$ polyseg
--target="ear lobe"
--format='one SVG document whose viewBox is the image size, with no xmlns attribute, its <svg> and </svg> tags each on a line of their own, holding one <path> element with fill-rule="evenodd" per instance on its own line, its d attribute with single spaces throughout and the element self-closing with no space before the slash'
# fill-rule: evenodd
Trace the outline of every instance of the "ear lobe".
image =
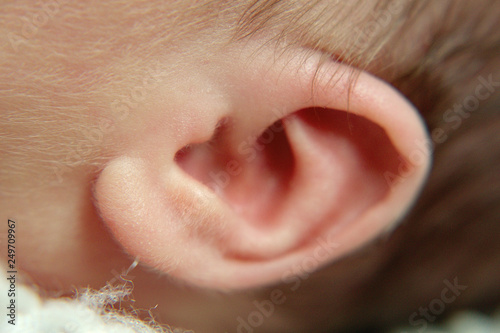
<svg viewBox="0 0 500 333">
<path fill-rule="evenodd" d="M 223 112 L 213 111 L 213 120 L 196 125 L 204 129 L 201 133 L 188 132 L 180 139 L 169 141 L 168 147 L 157 147 L 168 152 L 160 157 L 151 152 L 151 147 L 134 146 L 110 161 L 98 177 L 95 188 L 96 203 L 104 221 L 115 237 L 131 255 L 140 257 L 141 261 L 179 279 L 199 286 L 222 289 L 240 289 L 276 282 L 288 275 L 292 266 L 309 272 L 330 262 L 357 248 L 393 226 L 413 202 L 423 183 L 430 165 L 430 155 L 426 131 L 417 111 L 392 87 L 366 73 L 360 73 L 354 85 L 350 86 L 352 68 L 336 63 L 324 64 L 318 73 L 312 56 L 304 63 L 297 61 L 284 61 L 281 67 L 275 62 L 272 69 L 239 71 L 238 79 L 226 73 L 226 80 L 238 80 L 242 83 L 225 89 L 226 96 L 239 98 Z M 144 136 L 155 135 L 163 131 L 145 131 Z M 257 60 L 252 66 L 260 67 Z"/>
</svg>

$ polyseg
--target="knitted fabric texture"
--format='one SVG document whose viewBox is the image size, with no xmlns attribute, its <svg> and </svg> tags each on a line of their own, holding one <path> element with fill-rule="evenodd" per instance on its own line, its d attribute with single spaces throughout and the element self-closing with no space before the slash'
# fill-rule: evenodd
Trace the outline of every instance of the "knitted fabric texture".
<svg viewBox="0 0 500 333">
<path fill-rule="evenodd" d="M 9 315 L 10 310 L 5 308 L 13 298 L 8 296 L 10 282 L 3 277 L 0 281 L 0 302 L 4 311 L 0 325 L 0 333 L 142 333 L 195 333 L 177 328 L 162 327 L 153 321 L 149 322 L 143 321 L 133 315 L 120 310 L 120 303 L 129 299 L 132 289 L 132 285 L 126 282 L 120 286 L 107 286 L 99 290 L 85 290 L 70 298 L 63 297 L 43 299 L 33 288 L 16 281 L 15 286 L 15 325 L 8 322 L 12 319 Z M 389 333 L 417 332 L 436 333 L 500 333 L 500 311 L 491 317 L 468 311 L 456 314 L 442 324 L 434 326 L 430 325 L 424 330 L 413 327 L 402 327 L 390 331 Z"/>
<path fill-rule="evenodd" d="M 121 286 L 113 287 L 109 285 L 98 291 L 94 290 L 86 290 L 77 294 L 72 298 L 65 297 L 42 299 L 34 289 L 16 280 L 15 287 L 15 297 L 8 297 L 8 291 L 12 284 L 4 277 L 0 281 L 0 300 L 4 313 L 0 322 L 0 332 L 11 333 L 92 333 L 151 333 L 184 332 L 183 330 L 161 327 L 152 321 L 150 323 L 140 320 L 133 315 L 126 313 L 122 310 L 115 310 L 116 306 L 129 297 L 132 287 L 126 283 Z M 5 308 L 11 303 L 11 299 L 15 300 L 15 311 Z M 9 317 L 9 312 L 16 315 Z"/>
</svg>

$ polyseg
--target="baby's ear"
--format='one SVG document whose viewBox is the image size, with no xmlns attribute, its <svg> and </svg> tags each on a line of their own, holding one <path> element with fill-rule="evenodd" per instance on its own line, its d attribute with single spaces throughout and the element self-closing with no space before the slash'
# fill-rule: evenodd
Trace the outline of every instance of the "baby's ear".
<svg viewBox="0 0 500 333">
<path fill-rule="evenodd" d="M 353 251 L 393 227 L 414 201 L 424 181 L 430 165 L 429 139 L 417 110 L 397 91 L 388 84 L 370 75 L 334 61 L 319 64 L 321 55 L 304 54 L 276 59 L 263 52 L 248 59 L 211 61 L 191 71 L 204 74 L 202 78 L 179 82 L 175 93 L 168 89 L 157 102 L 144 106 L 161 109 L 156 120 L 142 123 L 122 152 L 110 160 L 98 177 L 95 188 L 96 203 L 104 221 L 113 235 L 131 256 L 139 257 L 141 262 L 197 286 L 220 289 L 240 289 L 278 282 L 288 277 L 293 266 L 309 272 Z"/>
</svg>

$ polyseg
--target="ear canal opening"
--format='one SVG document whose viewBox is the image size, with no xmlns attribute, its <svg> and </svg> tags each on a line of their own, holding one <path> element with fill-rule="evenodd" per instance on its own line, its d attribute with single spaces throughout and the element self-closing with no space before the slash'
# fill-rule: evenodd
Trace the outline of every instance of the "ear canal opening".
<svg viewBox="0 0 500 333">
<path fill-rule="evenodd" d="M 231 121 L 227 119 L 219 123 L 211 139 L 203 143 L 189 144 L 178 151 L 175 156 L 176 163 L 189 175 L 212 190 L 237 211 L 239 215 L 253 220 L 257 222 L 270 220 L 277 209 L 276 202 L 273 198 L 285 195 L 293 177 L 295 163 L 291 147 L 281 120 L 275 122 L 257 135 L 251 133 L 239 142 L 230 142 Z"/>
</svg>

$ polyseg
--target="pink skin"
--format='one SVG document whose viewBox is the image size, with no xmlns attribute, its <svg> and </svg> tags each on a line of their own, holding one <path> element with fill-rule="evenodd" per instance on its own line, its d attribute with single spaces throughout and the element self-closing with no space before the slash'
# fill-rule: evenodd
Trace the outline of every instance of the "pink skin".
<svg viewBox="0 0 500 333">
<path fill-rule="evenodd" d="M 107 110 L 105 115 L 91 109 L 94 117 L 105 116 L 116 126 L 111 130 L 101 126 L 104 137 L 101 153 L 107 158 L 101 170 L 86 162 L 65 173 L 63 184 L 30 191 L 30 178 L 24 184 L 24 196 L 2 198 L 2 213 L 18 222 L 20 238 L 19 263 L 25 274 L 44 289 L 69 291 L 74 286 L 100 287 L 138 258 L 141 264 L 132 272 L 138 306 L 148 308 L 158 304 L 159 312 L 171 323 L 212 329 L 205 319 L 223 311 L 229 319 L 240 313 L 223 300 L 215 300 L 195 290 L 178 286 L 179 282 L 210 289 L 239 290 L 284 282 L 296 273 L 303 277 L 360 247 L 392 227 L 413 202 L 426 176 L 430 161 L 428 150 L 420 145 L 427 137 L 418 113 L 405 98 L 386 83 L 364 72 L 360 73 L 352 90 L 348 90 L 351 68 L 331 60 L 316 71 L 321 54 L 298 46 L 277 57 L 274 46 L 262 47 L 262 40 L 257 39 L 225 47 L 207 46 L 207 52 L 198 54 L 199 45 L 179 42 L 178 49 L 160 53 L 156 73 L 160 79 L 146 89 L 146 95 L 123 119 L 108 109 L 109 103 L 127 94 L 119 90 L 95 103 Z M 270 143 L 256 142 L 257 137 L 280 119 L 284 129 L 276 128 Z M 217 184 L 210 174 L 229 173 L 228 185 Z M 388 185 L 385 172 L 393 173 L 398 181 Z M 424 157 L 417 164 L 411 161 L 416 151 Z M 231 301 L 239 302 L 246 297 L 238 294 Z M 178 153 L 188 145 L 193 146 L 184 153 Z"/>
<path fill-rule="evenodd" d="M 421 122 L 414 108 L 400 95 L 382 81 L 362 72 L 351 94 L 349 112 L 369 119 L 374 136 L 369 141 L 363 140 L 364 132 L 352 137 L 346 127 L 326 127 L 309 116 L 306 109 L 313 107 L 326 108 L 324 121 L 335 121 L 335 115 L 328 115 L 328 110 L 347 110 L 347 68 L 334 62 L 325 65 L 320 73 L 314 72 L 315 55 L 302 64 L 304 49 L 298 49 L 288 59 L 270 64 L 271 52 L 262 52 L 249 63 L 245 53 L 236 56 L 230 67 L 224 61 L 226 54 L 216 55 L 198 67 L 180 62 L 172 81 L 167 77 L 141 106 L 142 114 L 131 114 L 108 140 L 115 140 L 119 148 L 99 174 L 75 173 L 66 178 L 65 186 L 49 189 L 25 211 L 22 201 L 11 202 L 10 210 L 18 221 L 38 221 L 37 227 L 28 229 L 27 224 L 19 223 L 23 237 L 39 240 L 25 246 L 18 256 L 23 268 L 39 284 L 50 289 L 65 289 L 73 285 L 101 285 L 110 278 L 110 272 L 123 270 L 137 256 L 144 265 L 133 272 L 136 291 L 145 307 L 158 300 L 152 291 L 160 289 L 169 294 L 178 292 L 166 278 L 151 284 L 150 266 L 191 284 L 215 289 L 239 289 L 269 284 L 286 278 L 290 269 L 310 257 L 318 259 L 313 268 L 318 268 L 344 255 L 390 228 L 413 200 L 427 172 L 429 160 L 414 166 L 415 170 L 391 189 L 384 180 L 383 171 L 398 173 L 399 154 L 405 159 L 418 148 L 414 143 L 427 140 Z M 237 151 L 240 144 L 278 121 L 276 109 L 280 110 L 294 163 L 291 187 L 279 182 L 263 194 L 259 189 L 280 173 L 263 161 L 259 145 L 256 160 L 246 161 Z M 213 193 L 199 173 L 222 170 L 216 156 L 193 159 L 188 153 L 183 165 L 175 160 L 176 153 L 188 144 L 201 144 L 210 140 L 217 123 L 227 117 L 230 125 L 221 140 L 224 156 L 235 157 L 248 172 L 231 178 L 230 185 Z M 339 245 L 338 250 L 319 254 L 318 243 L 320 237 Z M 371 153 L 373 140 L 378 140 L 386 147 L 376 147 L 389 160 L 381 160 Z M 327 78 L 329 73 L 338 73 L 339 81 L 334 86 Z M 201 171 L 190 171 L 189 163 L 198 165 L 205 160 Z M 313 96 L 310 85 L 315 73 L 318 80 Z M 60 210 L 41 214 L 47 207 L 66 207 Z M 62 228 L 58 221 L 69 221 L 64 225 L 65 237 L 60 237 Z M 260 170 L 271 167 L 265 181 Z M 177 312 L 164 309 L 176 321 Z M 333 202 L 339 205 L 324 205 L 322 200 Z M 94 191 L 90 185 L 97 179 Z M 378 132 L 374 124 L 385 130 Z M 248 52 L 255 52 L 250 44 Z M 91 190 L 95 196 L 94 208 Z M 264 200 L 253 199 L 263 195 Z M 100 220 L 96 206 L 102 215 Z"/>
<path fill-rule="evenodd" d="M 229 66 L 216 55 L 200 67 L 190 67 L 187 82 L 177 82 L 180 93 L 169 99 L 169 90 L 164 90 L 144 104 L 150 115 L 149 120 L 136 127 L 133 136 L 142 138 L 129 143 L 107 165 L 97 179 L 95 194 L 97 205 L 112 233 L 131 255 L 150 265 L 178 278 L 203 287 L 223 289 L 236 289 L 254 287 L 278 281 L 288 267 L 312 255 L 318 236 L 334 237 L 342 246 L 335 254 L 324 259 L 318 266 L 326 264 L 379 235 L 382 230 L 390 228 L 413 200 L 423 182 L 429 166 L 429 153 L 424 151 L 418 165 L 406 166 L 407 174 L 398 174 L 401 163 L 410 163 L 410 155 L 420 149 L 416 143 L 427 141 L 425 130 L 416 110 L 398 93 L 383 82 L 362 72 L 348 97 L 349 76 L 347 67 L 334 62 L 324 65 L 320 72 L 315 72 L 317 56 L 311 56 L 303 63 L 305 50 L 296 50 L 292 57 L 275 61 L 269 66 L 273 53 L 262 52 L 255 56 L 255 50 L 250 43 Z M 285 132 L 290 145 L 294 164 L 289 181 L 292 185 L 283 184 L 272 164 L 262 163 L 262 152 L 253 160 L 246 161 L 238 150 L 253 133 L 261 133 L 278 119 L 274 111 L 282 107 Z M 343 129 L 314 124 L 314 116 L 307 122 L 307 113 L 292 114 L 312 107 L 346 111 L 364 117 L 384 130 L 339 136 Z M 207 188 L 207 173 L 221 173 L 220 165 L 232 157 L 247 171 L 231 179 L 226 187 Z M 205 154 L 209 157 L 184 158 L 183 166 L 187 173 L 175 162 L 176 153 L 185 146 L 193 143 L 198 145 L 193 154 Z M 228 119 L 229 124 L 216 140 L 211 140 L 215 128 L 221 119 Z M 406 178 L 390 187 L 385 177 L 386 171 Z M 179 98 L 183 91 L 204 91 L 208 88 L 212 93 Z M 338 123 L 325 112 L 324 122 Z M 202 142 L 210 142 L 211 148 L 200 148 Z M 316 74 L 317 81 L 311 96 L 311 85 Z M 316 201 L 315 197 L 331 203 L 326 205 Z M 363 140 L 363 135 L 371 135 L 370 140 Z M 198 167 L 193 178 L 188 174 Z M 165 107 L 175 112 L 164 113 Z M 252 61 L 246 56 L 247 52 L 253 56 Z M 172 128 L 184 129 L 173 132 Z"/>
</svg>

